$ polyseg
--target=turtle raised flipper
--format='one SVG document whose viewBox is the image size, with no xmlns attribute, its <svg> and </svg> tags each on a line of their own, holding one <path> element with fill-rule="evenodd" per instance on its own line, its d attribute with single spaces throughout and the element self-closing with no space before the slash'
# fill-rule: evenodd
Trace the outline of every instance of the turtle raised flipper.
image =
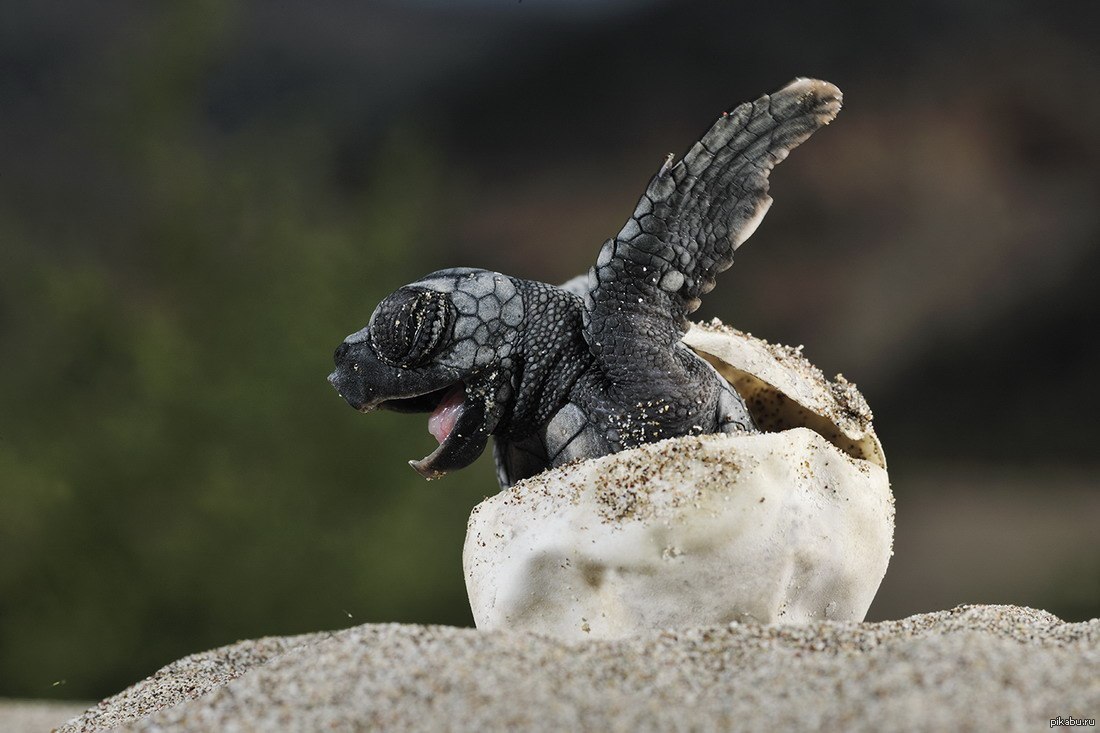
<svg viewBox="0 0 1100 733">
<path fill-rule="evenodd" d="M 819 80 L 797 79 L 773 94 L 742 105 L 721 117 L 678 163 L 670 165 L 671 157 L 652 179 L 630 219 L 614 239 L 607 240 L 589 277 L 590 291 L 584 332 L 595 356 L 616 374 L 646 380 L 653 369 L 676 369 L 673 348 L 688 328 L 686 316 L 698 308 L 700 297 L 714 288 L 716 275 L 731 266 L 734 252 L 755 230 L 773 202 L 768 195 L 768 176 L 772 168 L 820 127 L 830 122 L 841 108 L 841 93 L 834 85 Z M 631 344 L 649 343 L 657 360 L 641 371 Z"/>
<path fill-rule="evenodd" d="M 588 278 L 589 291 L 585 295 L 584 336 L 604 378 L 597 384 L 600 398 L 580 406 L 603 429 L 614 451 L 677 435 L 754 429 L 743 399 L 680 341 L 689 324 L 685 317 L 699 306 L 699 297 L 714 288 L 716 274 L 731 266 L 735 249 L 752 234 L 769 208 L 768 173 L 796 146 L 834 118 L 840 108 L 841 94 L 835 86 L 818 80 L 798 79 L 771 95 L 766 95 L 723 115 L 680 161 L 673 165 L 671 155 L 651 181 L 631 217 L 616 237 L 606 242 Z"/>
</svg>

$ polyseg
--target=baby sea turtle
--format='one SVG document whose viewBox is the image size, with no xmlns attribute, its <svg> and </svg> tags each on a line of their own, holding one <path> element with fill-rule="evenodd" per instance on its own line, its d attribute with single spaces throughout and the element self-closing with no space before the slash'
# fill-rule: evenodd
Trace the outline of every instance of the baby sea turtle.
<svg viewBox="0 0 1100 733">
<path fill-rule="evenodd" d="M 501 487 L 574 460 L 598 457 L 675 436 L 758 431 L 741 395 L 707 362 L 683 343 L 690 315 L 715 284 L 716 275 L 731 266 L 735 249 L 751 235 L 769 209 L 768 174 L 791 150 L 836 116 L 842 103 L 838 88 L 820 80 L 797 79 L 778 91 L 724 113 L 677 164 L 671 154 L 654 177 L 622 230 L 603 245 L 594 268 L 560 287 L 469 267 L 439 270 L 393 292 L 377 306 L 366 327 L 347 337 L 336 350 L 330 382 L 352 407 L 364 413 L 379 408 L 405 412 L 429 412 L 429 430 L 440 443 L 433 453 L 409 464 L 428 479 L 469 465 L 482 453 L 491 434 Z"/>
</svg>

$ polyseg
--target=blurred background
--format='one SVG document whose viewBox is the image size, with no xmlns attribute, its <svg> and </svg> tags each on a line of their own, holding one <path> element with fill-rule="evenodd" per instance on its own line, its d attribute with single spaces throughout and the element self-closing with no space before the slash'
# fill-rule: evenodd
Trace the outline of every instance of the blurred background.
<svg viewBox="0 0 1100 733">
<path fill-rule="evenodd" d="M 335 345 L 362 325 L 383 295 L 431 270 L 467 264 L 557 283 L 587 269 L 669 151 L 682 153 L 721 111 L 804 74 L 829 79 L 845 91 L 845 111 L 775 172 L 773 211 L 700 311 L 770 340 L 797 345 L 826 372 L 855 380 L 874 408 L 897 499 L 896 555 L 869 618 L 880 620 L 967 603 L 1025 603 L 1076 621 L 1100 614 L 1099 388 L 1100 258 L 1100 5 L 1078 1 L 773 3 L 601 0 L 123 3 L 3 2 L 0 29 L 0 697 L 98 698 L 115 692 L 180 656 L 237 640 L 388 621 L 470 625 L 459 558 L 468 511 L 496 488 L 489 454 L 468 470 L 428 484 L 404 464 L 433 447 L 424 415 L 356 414 L 325 383 Z"/>
</svg>

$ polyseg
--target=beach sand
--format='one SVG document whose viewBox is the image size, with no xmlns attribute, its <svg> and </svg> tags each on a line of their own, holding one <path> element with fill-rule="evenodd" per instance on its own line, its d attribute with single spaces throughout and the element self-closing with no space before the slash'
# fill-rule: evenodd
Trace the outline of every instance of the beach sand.
<svg viewBox="0 0 1100 733">
<path fill-rule="evenodd" d="M 614 641 L 565 642 L 529 633 L 408 625 L 366 625 L 329 633 L 248 641 L 184 658 L 73 719 L 61 731 L 288 730 L 702 730 L 811 728 L 840 730 L 1049 729 L 1053 717 L 1100 717 L 1100 620 L 1069 624 L 1046 612 L 1012 606 L 962 606 L 955 609 L 880 623 L 821 622 L 799 626 L 742 625 L 657 631 Z"/>
</svg>

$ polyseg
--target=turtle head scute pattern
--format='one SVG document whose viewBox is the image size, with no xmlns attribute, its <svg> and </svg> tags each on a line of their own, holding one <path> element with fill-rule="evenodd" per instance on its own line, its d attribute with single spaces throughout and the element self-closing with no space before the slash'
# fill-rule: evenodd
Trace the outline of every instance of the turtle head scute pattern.
<svg viewBox="0 0 1100 733">
<path fill-rule="evenodd" d="M 378 408 L 406 412 L 432 412 L 459 388 L 464 393 L 458 422 L 451 436 L 417 469 L 432 476 L 470 464 L 483 451 L 488 440 L 512 402 L 514 353 L 524 315 L 523 302 L 514 278 L 488 271 L 463 268 L 435 272 L 388 295 L 376 308 L 366 327 L 348 336 L 334 354 L 335 369 L 328 380 L 352 407 L 365 413 Z"/>
</svg>

